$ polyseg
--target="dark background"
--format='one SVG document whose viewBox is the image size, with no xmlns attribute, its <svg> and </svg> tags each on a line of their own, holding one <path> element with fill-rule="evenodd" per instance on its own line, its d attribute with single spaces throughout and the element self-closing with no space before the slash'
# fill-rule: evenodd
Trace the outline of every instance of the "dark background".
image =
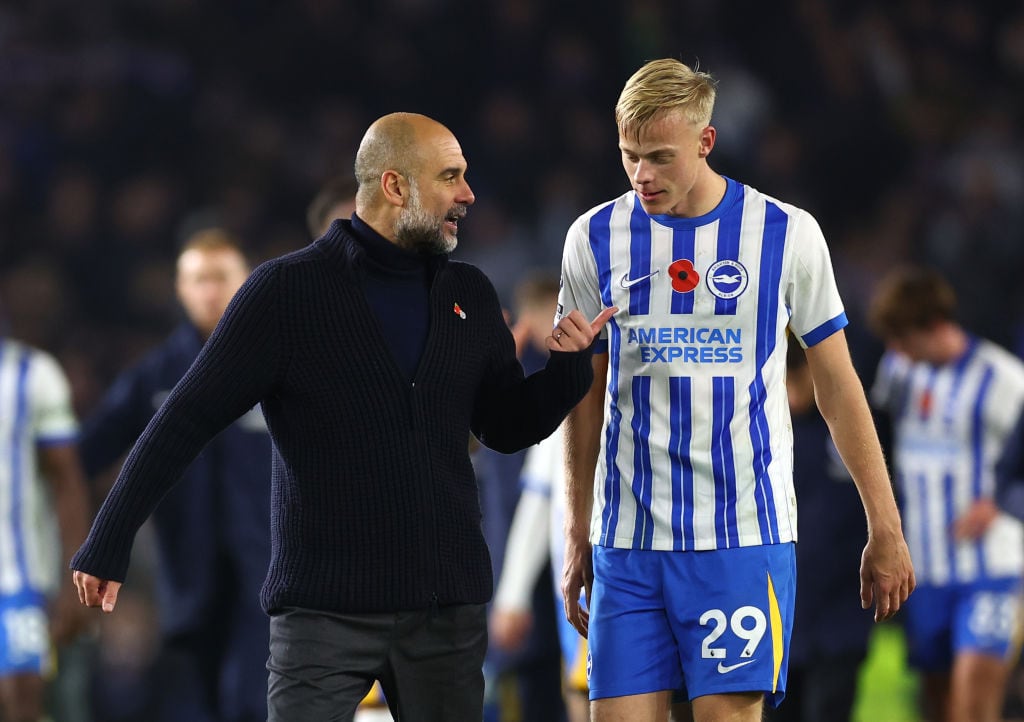
<svg viewBox="0 0 1024 722">
<path fill-rule="evenodd" d="M 624 81 L 646 60 L 672 55 L 720 79 L 714 124 L 720 133 L 710 164 L 719 171 L 814 213 L 824 230 L 853 323 L 849 332 L 857 366 L 868 375 L 877 347 L 861 325 L 862 308 L 878 277 L 895 264 L 915 259 L 941 267 L 959 292 L 965 325 L 1021 353 L 1024 312 L 1024 161 L 1024 3 L 887 0 L 883 2 L 660 0 L 545 2 L 538 0 L 377 0 L 372 2 L 231 0 L 35 0 L 0 3 L 0 299 L 11 334 L 57 354 L 72 379 L 76 410 L 85 416 L 113 377 L 166 334 L 178 318 L 172 280 L 177 245 L 189 229 L 215 220 L 242 236 L 255 262 L 308 243 L 304 211 L 318 188 L 332 176 L 349 173 L 364 128 L 382 114 L 400 110 L 426 113 L 451 127 L 462 143 L 477 201 L 463 225 L 456 257 L 477 263 L 490 274 L 508 304 L 514 283 L 530 268 L 556 272 L 565 230 L 577 214 L 628 189 L 618 156 L 612 110 Z M 147 652 L 145 608 L 134 630 L 128 603 L 103 664 L 130 673 Z"/>
</svg>

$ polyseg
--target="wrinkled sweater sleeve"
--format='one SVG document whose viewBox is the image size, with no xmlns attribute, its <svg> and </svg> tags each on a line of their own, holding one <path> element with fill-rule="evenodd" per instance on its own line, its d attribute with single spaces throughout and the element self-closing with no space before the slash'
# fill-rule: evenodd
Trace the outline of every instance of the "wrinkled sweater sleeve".
<svg viewBox="0 0 1024 722">
<path fill-rule="evenodd" d="M 135 535 L 142 524 L 207 443 L 235 419 L 250 409 L 271 392 L 283 362 L 276 268 L 266 264 L 256 269 L 233 299 L 219 325 L 185 376 L 179 381 L 133 447 L 115 483 L 99 511 L 86 540 L 72 560 L 71 567 L 103 579 L 124 581 Z"/>
<path fill-rule="evenodd" d="M 538 443 L 552 434 L 568 413 L 586 394 L 593 382 L 592 347 L 578 352 L 551 352 L 546 367 L 526 377 L 515 353 L 514 340 L 501 312 L 496 293 L 488 283 L 492 305 L 491 363 L 484 383 L 477 396 L 472 427 L 474 434 L 488 447 L 503 453 L 511 453 Z"/>
</svg>

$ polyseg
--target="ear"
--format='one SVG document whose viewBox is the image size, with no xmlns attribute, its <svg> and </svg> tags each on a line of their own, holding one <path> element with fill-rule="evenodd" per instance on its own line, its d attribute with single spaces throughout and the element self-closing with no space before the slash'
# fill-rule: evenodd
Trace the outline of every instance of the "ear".
<svg viewBox="0 0 1024 722">
<path fill-rule="evenodd" d="M 382 193 L 387 202 L 399 207 L 404 206 L 409 194 L 409 187 L 407 179 L 398 172 L 393 170 L 385 170 L 381 177 L 381 185 Z"/>
<path fill-rule="evenodd" d="M 717 134 L 716 130 L 713 126 L 709 125 L 702 129 L 700 134 L 699 157 L 706 158 L 710 153 L 714 147 Z"/>
</svg>

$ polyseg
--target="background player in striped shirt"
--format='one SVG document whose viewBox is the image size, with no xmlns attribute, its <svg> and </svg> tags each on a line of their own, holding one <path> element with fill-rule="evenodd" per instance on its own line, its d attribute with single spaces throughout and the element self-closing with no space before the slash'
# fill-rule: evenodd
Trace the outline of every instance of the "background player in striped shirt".
<svg viewBox="0 0 1024 722">
<path fill-rule="evenodd" d="M 876 621 L 892 617 L 914 587 L 914 576 L 887 472 L 860 381 L 851 362 L 843 330 L 846 320 L 822 232 L 810 214 L 715 173 L 707 164 L 717 136 L 710 124 L 715 95 L 714 79 L 671 58 L 647 63 L 627 83 L 615 108 L 622 162 L 632 187 L 628 192 L 583 214 L 569 229 L 564 250 L 559 314 L 619 306 L 596 348 L 594 387 L 567 419 L 568 482 L 564 592 L 568 619 L 589 639 L 591 659 L 590 693 L 594 720 L 663 720 L 672 694 L 685 680 L 695 719 L 760 720 L 765 694 L 774 707 L 783 696 L 795 590 L 796 503 L 792 480 L 792 439 L 784 378 L 787 328 L 806 349 L 818 403 L 867 511 L 868 537 L 861 568 L 861 604 L 875 604 Z M 590 609 L 576 602 L 585 587 Z"/>
<path fill-rule="evenodd" d="M 529 450 L 522 471 L 522 489 L 509 533 L 507 549 L 489 621 L 491 643 L 503 649 L 516 650 L 522 645 L 533 624 L 532 593 L 549 557 L 552 569 L 560 572 L 563 559 L 564 475 L 563 435 L 560 427 L 556 432 Z M 580 637 L 563 616 L 558 631 L 563 663 L 563 689 L 569 722 L 586 722 L 589 718 L 587 702 L 587 641 Z M 560 595 L 556 593 L 553 600 L 560 608 L 565 607 Z"/>
<path fill-rule="evenodd" d="M 77 423 L 72 408 L 68 380 L 52 355 L 0 334 L 0 718 L 12 722 L 36 721 L 42 718 L 45 678 L 54 671 L 51 646 L 69 641 L 88 621 L 80 613 L 74 588 L 68 584 L 58 585 L 62 571 L 88 530 L 88 499 L 75 445 Z"/>
<path fill-rule="evenodd" d="M 508 529 L 498 584 L 489 619 L 491 647 L 515 653 L 529 645 L 530 634 L 545 631 L 547 616 L 557 613 L 556 622 L 547 632 L 558 639 L 565 711 L 552 708 L 534 713 L 553 720 L 568 717 L 569 722 L 580 722 L 588 719 L 586 667 L 586 643 L 565 619 L 557 579 L 545 578 L 550 573 L 561 574 L 564 543 L 561 531 L 564 519 L 564 463 L 561 429 L 527 451 L 519 476 L 521 488 Z M 521 353 L 531 349 L 546 354 L 546 338 L 551 332 L 552 311 L 556 307 L 559 290 L 557 275 L 537 274 L 525 278 L 516 285 L 516 321 L 512 331 Z M 547 587 L 538 581 L 548 581 L 553 589 Z"/>
<path fill-rule="evenodd" d="M 889 413 L 893 428 L 893 468 L 903 507 L 907 538 L 920 586 L 905 614 L 910 663 L 923 672 L 928 719 L 994 722 L 1000 718 L 1006 681 L 1012 665 L 1013 637 L 1019 626 L 1024 565 L 1024 524 L 996 508 L 996 463 L 1024 405 L 1024 363 L 992 342 L 972 336 L 955 321 L 956 300 L 951 286 L 933 270 L 909 268 L 896 270 L 882 281 L 871 303 L 871 325 L 887 344 L 872 391 L 872 402 Z"/>
</svg>

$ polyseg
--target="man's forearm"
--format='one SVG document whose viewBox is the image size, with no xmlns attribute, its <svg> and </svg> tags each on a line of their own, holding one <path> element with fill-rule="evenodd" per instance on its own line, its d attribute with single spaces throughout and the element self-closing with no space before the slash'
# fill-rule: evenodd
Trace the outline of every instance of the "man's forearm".
<svg viewBox="0 0 1024 722">
<path fill-rule="evenodd" d="M 820 412 L 827 424 L 839 454 L 855 482 L 866 513 L 869 533 L 901 533 L 901 524 L 890 479 L 874 424 L 861 382 L 852 364 L 843 331 L 839 331 L 832 336 L 807 349 L 807 358 L 814 383 L 815 397 Z"/>
<path fill-rule="evenodd" d="M 866 514 L 869 531 L 888 529 L 895 531 L 900 530 L 900 521 L 891 482 L 871 414 L 857 377 L 854 376 L 850 383 L 834 385 L 831 394 L 819 395 L 819 404 L 839 454 L 850 473 L 858 489 Z"/>
</svg>

